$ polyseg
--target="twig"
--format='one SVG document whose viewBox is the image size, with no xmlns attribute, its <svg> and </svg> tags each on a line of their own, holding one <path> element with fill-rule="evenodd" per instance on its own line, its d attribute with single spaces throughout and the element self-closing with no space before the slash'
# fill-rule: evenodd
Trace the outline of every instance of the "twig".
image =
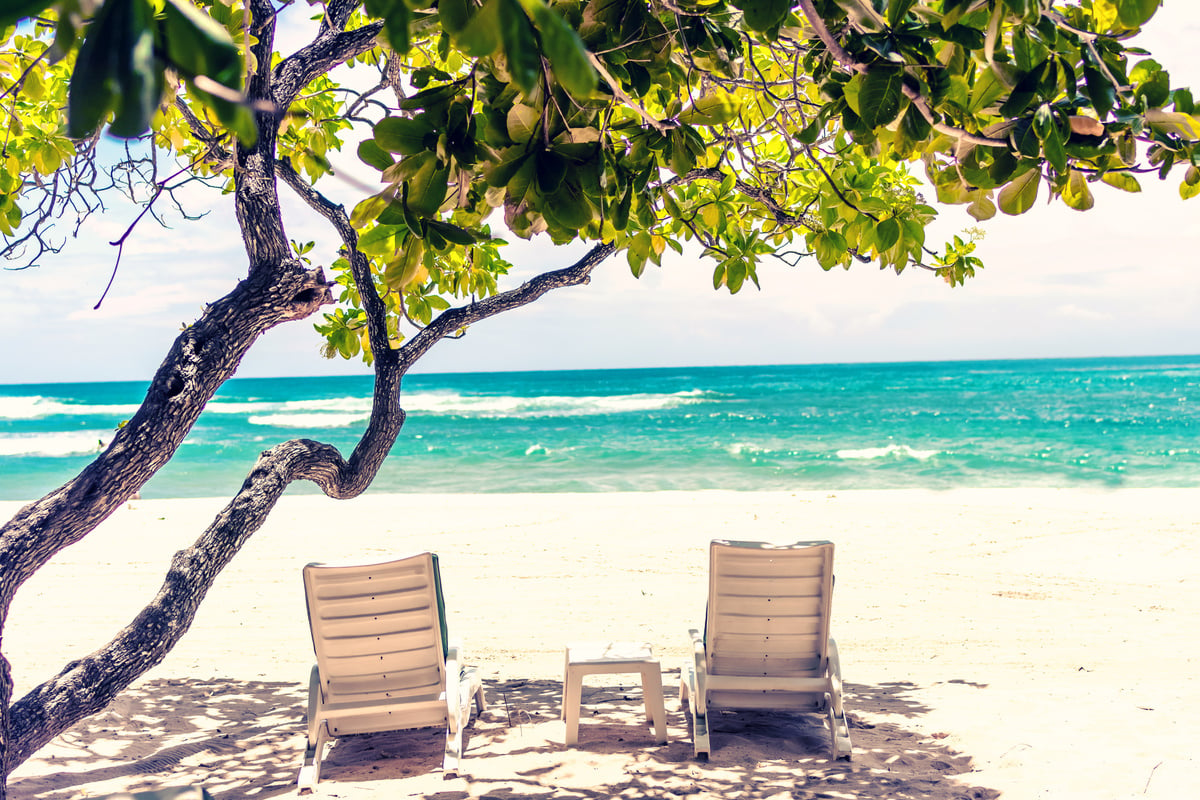
<svg viewBox="0 0 1200 800">
<path fill-rule="evenodd" d="M 608 72 L 601 61 L 594 54 L 588 53 L 589 61 L 601 76 L 608 83 L 616 98 L 636 111 L 644 121 L 660 134 L 665 136 L 675 126 L 671 123 L 666 123 L 651 116 L 643 107 L 624 92 L 619 81 Z"/>
<path fill-rule="evenodd" d="M 935 131 L 967 143 L 982 146 L 1001 148 L 1009 148 L 1008 140 L 985 137 L 937 121 L 936 115 L 925 97 L 905 82 L 902 86 L 903 93 L 914 105 Z M 816 10 L 812 0 L 799 0 L 799 6 L 814 32 L 827 49 L 831 56 L 845 69 L 858 73 L 865 73 L 869 71 L 868 65 L 855 59 L 836 39 L 825 24 L 823 19 Z"/>
</svg>

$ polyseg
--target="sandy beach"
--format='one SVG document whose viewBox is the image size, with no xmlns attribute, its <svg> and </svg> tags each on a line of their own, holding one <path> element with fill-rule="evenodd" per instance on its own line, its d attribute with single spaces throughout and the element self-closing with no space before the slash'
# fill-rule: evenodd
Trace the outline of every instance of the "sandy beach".
<svg viewBox="0 0 1200 800">
<path fill-rule="evenodd" d="M 1200 541 L 1196 538 L 1200 490 L 1011 490 L 490 495 L 369 495 L 346 503 L 315 496 L 288 497 L 217 582 L 182 644 L 107 709 L 55 740 L 10 776 L 11 797 L 61 800 L 201 782 L 218 798 L 293 796 L 304 742 L 304 703 L 312 657 L 299 570 L 310 561 L 376 561 L 427 548 L 440 554 L 451 630 L 484 678 L 490 709 L 471 727 L 462 777 L 442 777 L 440 736 L 429 730 L 350 737 L 332 745 L 317 794 L 340 798 L 621 798 L 695 796 L 701 798 L 1186 798 L 1200 781 L 1199 720 Z M 678 669 L 688 652 L 686 630 L 704 622 L 708 542 L 715 537 L 780 542 L 827 538 L 837 543 L 833 630 L 840 649 L 855 752 L 851 762 L 830 762 L 823 718 L 777 714 L 737 714 L 714 721 L 712 760 L 693 760 L 688 721 L 678 705 Z M 135 501 L 35 576 L 17 596 L 3 641 L 20 694 L 113 636 L 155 592 L 171 554 L 192 542 L 224 500 Z M 566 749 L 559 714 L 564 644 L 583 640 L 645 640 L 663 661 L 670 742 L 660 746 L 640 719 L 640 690 L 633 675 L 587 679 L 579 746 Z M 6 519 L 19 504 L 2 503 Z"/>
</svg>

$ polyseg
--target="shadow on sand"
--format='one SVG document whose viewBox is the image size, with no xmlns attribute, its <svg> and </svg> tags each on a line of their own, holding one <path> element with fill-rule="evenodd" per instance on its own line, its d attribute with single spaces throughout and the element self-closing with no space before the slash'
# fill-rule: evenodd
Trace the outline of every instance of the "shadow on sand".
<svg viewBox="0 0 1200 800">
<path fill-rule="evenodd" d="M 658 746 L 643 721 L 640 689 L 634 686 L 585 687 L 579 745 L 569 749 L 563 745 L 560 714 L 561 683 L 549 680 L 513 680 L 486 684 L 490 709 L 470 729 L 464 766 L 471 774 L 447 780 L 440 775 L 443 740 L 438 731 L 420 730 L 347 737 L 336 741 L 325 759 L 320 793 L 353 796 L 353 786 L 365 786 L 380 796 L 388 780 L 386 796 L 444 800 L 491 799 L 604 800 L 615 797 L 678 797 L 804 800 L 811 798 L 995 798 L 998 792 L 970 784 L 971 758 L 948 750 L 937 736 L 927 736 L 910 723 L 928 710 L 912 699 L 917 687 L 906 683 L 845 686 L 855 751 L 851 762 L 828 760 L 829 737 L 822 717 L 768 712 L 727 713 L 711 719 L 713 752 L 709 761 L 694 760 L 688 718 L 670 688 L 667 703 L 670 743 Z M 159 680 L 125 691 L 109 708 L 63 735 L 11 778 L 8 792 L 18 800 L 66 800 L 115 792 L 202 783 L 219 800 L 293 795 L 304 742 L 305 689 L 300 684 L 225 680 Z"/>
</svg>

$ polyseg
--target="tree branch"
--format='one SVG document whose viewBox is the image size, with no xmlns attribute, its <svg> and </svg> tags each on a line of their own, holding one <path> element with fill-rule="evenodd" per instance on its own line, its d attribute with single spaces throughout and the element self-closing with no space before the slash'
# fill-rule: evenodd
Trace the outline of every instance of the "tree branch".
<svg viewBox="0 0 1200 800">
<path fill-rule="evenodd" d="M 321 269 L 307 270 L 294 261 L 282 266 L 267 283 L 254 279 L 243 280 L 230 294 L 207 307 L 200 319 L 180 334 L 150 384 L 145 400 L 127 424 L 117 431 L 108 447 L 72 481 L 23 508 L 0 529 L 0 563 L 6 565 L 5 581 L 0 582 L 0 618 L 6 617 L 15 590 L 57 551 L 81 539 L 146 482 L 173 455 L 214 393 L 232 375 L 244 354 L 263 332 L 285 321 L 306 317 L 333 300 Z"/>
<path fill-rule="evenodd" d="M 503 312 L 529 304 L 555 289 L 588 283 L 593 269 L 615 252 L 617 248 L 609 242 L 596 245 L 578 261 L 569 267 L 540 274 L 516 289 L 496 294 L 465 306 L 448 309 L 437 316 L 423 329 L 404 344 L 399 350 L 402 367 L 405 372 L 438 341 L 453 334 L 462 328 Z"/>
<path fill-rule="evenodd" d="M 377 44 L 376 38 L 382 29 L 383 21 L 376 21 L 350 32 L 327 27 L 308 45 L 280 62 L 275 68 L 273 77 L 274 91 L 272 99 L 280 110 L 288 109 L 302 90 L 313 80 L 332 68 L 374 48 Z"/>
<path fill-rule="evenodd" d="M 357 496 L 369 484 L 382 460 L 356 463 L 344 461 L 335 447 L 310 440 L 294 440 L 277 445 L 261 455 L 239 491 L 192 546 L 176 554 L 157 596 L 108 644 L 84 658 L 68 663 L 57 676 L 41 684 L 11 706 L 8 770 L 15 768 L 41 747 L 80 720 L 100 710 L 145 671 L 159 663 L 189 629 L 196 612 L 219 573 L 263 523 L 288 485 L 297 480 L 313 480 L 330 496 L 341 498 Z M 388 441 L 381 448 L 385 455 L 392 442 Z"/>
<path fill-rule="evenodd" d="M 936 131 L 969 144 L 991 147 L 1009 148 L 1008 140 L 990 138 L 939 122 L 935 113 L 926 98 L 905 82 L 902 87 L 903 92 L 932 127 Z M 870 66 L 855 59 L 838 41 L 829 30 L 811 0 L 798 0 L 798 5 L 814 32 L 837 63 L 847 70 L 858 73 L 866 73 Z"/>
</svg>

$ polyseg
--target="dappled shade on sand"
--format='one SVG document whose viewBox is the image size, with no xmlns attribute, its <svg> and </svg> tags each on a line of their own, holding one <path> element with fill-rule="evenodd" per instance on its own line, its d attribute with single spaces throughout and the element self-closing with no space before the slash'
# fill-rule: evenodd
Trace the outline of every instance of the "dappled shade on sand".
<svg viewBox="0 0 1200 800">
<path fill-rule="evenodd" d="M 847 702 L 865 711 L 852 719 L 856 744 L 853 762 L 828 760 L 828 736 L 821 717 L 773 712 L 736 712 L 711 717 L 716 752 L 708 763 L 695 762 L 674 686 L 667 686 L 670 743 L 659 746 L 647 725 L 635 676 L 632 683 L 585 687 L 582 706 L 589 723 L 577 747 L 564 748 L 559 710 L 562 684 L 554 680 L 513 680 L 489 683 L 487 692 L 496 702 L 468 731 L 469 768 L 461 778 L 443 779 L 444 734 L 435 728 L 348 736 L 336 741 L 325 760 L 321 791 L 339 796 L 422 797 L 455 800 L 471 797 L 591 800 L 650 793 L 715 798 L 825 797 L 930 798 L 994 798 L 996 791 L 970 785 L 971 760 L 911 725 L 926 709 L 912 699 L 913 685 L 847 686 Z M 65 800 L 120 788 L 134 791 L 201 780 L 217 800 L 291 795 L 304 742 L 302 686 L 275 682 L 157 679 L 131 689 L 102 714 L 76 727 L 45 754 L 60 772 L 15 779 L 10 787 L 14 797 Z"/>
</svg>

